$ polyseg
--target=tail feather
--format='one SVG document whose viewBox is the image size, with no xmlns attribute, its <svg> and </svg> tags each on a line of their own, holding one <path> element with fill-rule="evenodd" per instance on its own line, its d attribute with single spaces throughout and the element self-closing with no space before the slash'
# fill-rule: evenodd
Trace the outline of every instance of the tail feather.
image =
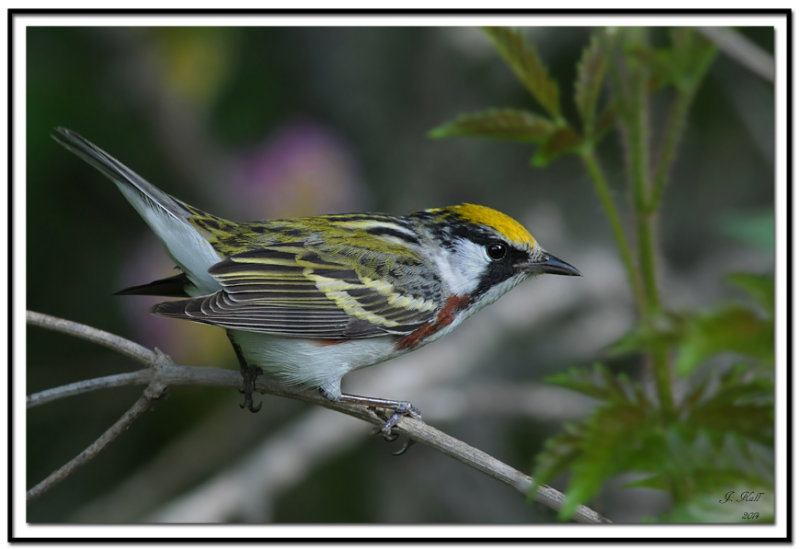
<svg viewBox="0 0 800 549">
<path fill-rule="evenodd" d="M 184 203 L 152 185 L 118 160 L 78 134 L 66 128 L 58 127 L 52 137 L 60 144 L 93 166 L 115 183 L 121 192 L 165 245 L 169 253 L 195 286 L 202 292 L 214 292 L 221 286 L 208 272 L 209 268 L 222 259 L 205 237 L 189 220 L 200 211 L 191 209 Z"/>
<path fill-rule="evenodd" d="M 54 140 L 93 166 L 118 185 L 124 193 L 126 188 L 133 191 L 139 196 L 135 199 L 147 208 L 157 208 L 181 221 L 189 218 L 191 214 L 185 204 L 151 184 L 115 158 L 77 133 L 64 127 L 57 127 L 53 136 Z M 142 205 L 132 203 L 138 211 Z"/>
<path fill-rule="evenodd" d="M 189 293 L 186 287 L 191 287 L 191 283 L 185 274 L 181 274 L 166 278 L 161 279 L 145 284 L 126 288 L 115 292 L 115 295 L 145 295 L 171 297 L 188 297 Z"/>
</svg>

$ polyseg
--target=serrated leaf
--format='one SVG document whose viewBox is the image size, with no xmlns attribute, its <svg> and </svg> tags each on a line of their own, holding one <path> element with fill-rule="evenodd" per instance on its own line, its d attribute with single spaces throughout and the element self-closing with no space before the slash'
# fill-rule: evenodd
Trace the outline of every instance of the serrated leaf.
<svg viewBox="0 0 800 549">
<path fill-rule="evenodd" d="M 653 320 L 653 327 L 641 322 L 609 346 L 607 350 L 612 356 L 621 356 L 636 352 L 649 352 L 672 347 L 678 344 L 680 340 L 682 327 L 685 322 L 685 315 L 673 312 L 667 312 Z"/>
<path fill-rule="evenodd" d="M 561 127 L 551 134 L 548 138 L 536 151 L 531 161 L 534 166 L 539 167 L 544 167 L 560 156 L 578 150 L 583 143 L 579 135 L 571 127 Z"/>
<path fill-rule="evenodd" d="M 688 90 L 694 89 L 700 83 L 716 53 L 715 47 L 698 33 L 689 27 L 678 27 L 671 30 L 671 43 L 670 47 L 658 48 L 654 47 L 645 40 L 632 41 L 626 44 L 625 52 L 627 64 L 641 67 L 649 72 L 651 81 L 650 86 L 653 91 L 665 85 L 671 85 L 677 88 Z"/>
<path fill-rule="evenodd" d="M 575 367 L 563 372 L 557 373 L 546 377 L 545 382 L 563 387 L 602 400 L 608 400 L 609 395 L 607 390 L 597 382 L 598 372 L 605 369 L 602 364 L 596 364 L 591 368 Z"/>
<path fill-rule="evenodd" d="M 687 400 L 697 403 L 688 414 L 681 413 L 678 422 L 664 418 L 655 406 L 639 405 L 644 396 L 629 402 L 623 380 L 599 365 L 590 372 L 576 369 L 553 378 L 561 384 L 599 395 L 612 396 L 612 403 L 599 407 L 585 423 L 570 426 L 570 431 L 547 443 L 545 451 L 539 458 L 534 476 L 538 486 L 568 468 L 573 471 L 559 518 L 568 519 L 579 504 L 588 502 L 608 480 L 623 472 L 643 473 L 645 477 L 628 485 L 661 489 L 670 492 L 677 508 L 711 494 L 720 499 L 731 486 L 770 486 L 774 479 L 771 428 L 773 422 L 769 380 L 745 367 L 732 368 L 721 375 L 713 374 L 713 382 Z M 701 510 L 693 509 L 694 516 L 702 516 Z"/>
<path fill-rule="evenodd" d="M 743 404 L 734 406 L 698 406 L 695 410 L 696 414 L 691 415 L 689 419 L 711 436 L 718 436 L 730 429 L 756 442 L 763 444 L 771 444 L 774 439 L 774 418 L 772 405 L 763 404 Z"/>
<path fill-rule="evenodd" d="M 589 46 L 585 48 L 577 68 L 577 77 L 575 85 L 575 103 L 578 111 L 583 121 L 584 136 L 595 136 L 595 120 L 597 108 L 597 101 L 602 88 L 607 68 L 607 59 L 604 53 L 600 35 L 594 34 L 591 38 Z"/>
<path fill-rule="evenodd" d="M 751 441 L 734 433 L 729 433 L 721 439 L 716 439 L 684 425 L 670 428 L 668 437 L 670 441 L 663 457 L 664 463 L 672 465 L 666 471 L 663 479 L 666 488 L 672 482 L 681 482 L 681 489 L 673 493 L 675 501 L 673 511 L 693 502 L 702 501 L 713 506 L 725 505 L 739 507 L 737 503 L 725 502 L 727 493 L 759 489 L 772 494 L 774 478 L 772 470 L 773 455 L 770 448 Z M 681 520 L 691 520 L 705 515 L 698 508 L 681 518 Z M 671 512 L 661 519 L 676 520 L 678 515 Z M 651 485 L 657 484 L 658 480 L 650 478 Z"/>
<path fill-rule="evenodd" d="M 674 84 L 679 87 L 695 87 L 702 78 L 716 53 L 716 47 L 702 35 L 690 27 L 673 27 L 670 32 L 672 46 L 670 49 Z"/>
<path fill-rule="evenodd" d="M 774 327 L 772 323 L 760 317 L 745 307 L 734 305 L 709 313 L 691 317 L 684 328 L 676 360 L 676 371 L 682 375 L 687 375 L 695 370 L 700 364 L 716 354 L 729 352 L 752 357 L 767 364 L 774 360 Z"/>
<path fill-rule="evenodd" d="M 686 411 L 693 409 L 699 402 L 708 398 L 712 390 L 712 386 L 706 379 L 701 382 L 695 382 L 694 386 L 689 388 L 689 389 L 681 402 L 681 407 Z"/>
<path fill-rule="evenodd" d="M 659 452 L 647 454 L 646 458 L 633 465 L 642 469 L 651 476 L 629 485 L 655 488 L 670 491 L 676 503 L 689 500 L 696 494 L 721 494 L 731 486 L 741 482 L 757 485 L 771 482 L 773 475 L 771 470 L 772 454 L 769 447 L 729 431 L 722 437 L 710 435 L 687 424 L 674 424 L 659 431 L 651 429 L 651 435 L 656 435 L 645 443 L 645 447 L 656 447 Z"/>
<path fill-rule="evenodd" d="M 607 405 L 597 410 L 587 423 L 581 446 L 581 453 L 572 466 L 573 474 L 570 480 L 564 503 L 559 512 L 559 517 L 563 520 L 571 517 L 578 505 L 587 501 L 598 492 L 603 483 L 615 475 L 627 470 L 635 463 L 638 455 L 647 450 L 642 447 L 640 432 L 652 419 L 651 415 L 643 412 L 640 406 L 628 403 Z"/>
<path fill-rule="evenodd" d="M 609 130 L 613 128 L 617 121 L 618 110 L 616 102 L 612 101 L 603 107 L 596 121 L 593 134 L 587 137 L 596 142 L 600 140 Z"/>
<path fill-rule="evenodd" d="M 573 368 L 565 372 L 546 377 L 547 382 L 611 403 L 632 403 L 646 407 L 651 404 L 638 389 L 638 384 L 632 381 L 625 374 L 613 374 L 603 364 L 597 363 L 591 368 Z"/>
<path fill-rule="evenodd" d="M 463 136 L 492 138 L 535 143 L 542 143 L 558 128 L 552 121 L 533 113 L 522 110 L 506 109 L 491 109 L 486 111 L 460 115 L 454 120 L 431 130 L 428 135 L 433 138 L 459 137 Z"/>
<path fill-rule="evenodd" d="M 551 116 L 557 120 L 561 117 L 559 98 L 559 88 L 557 82 L 549 77 L 548 69 L 542 62 L 534 48 L 527 43 L 520 32 L 507 27 L 488 27 L 483 29 L 501 56 L 532 95 Z"/>
<path fill-rule="evenodd" d="M 735 434 L 748 440 L 771 446 L 774 440 L 774 385 L 773 381 L 742 365 L 719 375 L 713 372 L 698 384 L 706 388 L 701 398 L 685 399 L 681 405 L 682 420 L 688 427 L 704 433 L 712 440 L 722 440 L 730 435 Z"/>
<path fill-rule="evenodd" d="M 647 426 L 652 425 L 656 416 L 651 408 L 643 410 L 641 406 L 628 402 L 608 404 L 600 408 L 583 424 L 571 425 L 568 431 L 547 442 L 544 452 L 537 458 L 537 467 L 533 475 L 536 485 L 533 490 L 566 469 L 571 468 L 573 472 L 562 508 L 559 515 L 561 519 L 568 519 L 579 504 L 584 503 L 598 491 L 603 482 L 635 465 L 642 453 L 652 453 L 649 437 L 641 435 L 643 431 L 653 430 Z"/>
<path fill-rule="evenodd" d="M 649 77 L 649 91 L 653 92 L 664 86 L 677 80 L 677 73 L 674 61 L 674 52 L 670 49 L 654 49 L 648 44 L 628 50 L 632 58 L 636 59 L 638 63 L 648 71 Z"/>
<path fill-rule="evenodd" d="M 744 399 L 750 399 L 764 395 L 773 398 L 774 380 L 766 377 L 743 364 L 739 364 L 718 375 L 719 381 L 714 392 L 709 394 L 704 401 L 713 398 L 719 398 L 725 401 L 738 402 Z"/>
<path fill-rule="evenodd" d="M 774 277 L 771 275 L 764 275 L 748 273 L 731 273 L 725 278 L 728 282 L 735 285 L 748 293 L 764 310 L 771 318 L 774 314 L 775 290 Z"/>
<path fill-rule="evenodd" d="M 534 483 L 529 494 L 533 496 L 540 487 L 571 466 L 574 461 L 580 457 L 584 425 L 567 424 L 564 432 L 547 440 L 544 449 L 536 458 L 536 466 L 532 478 Z"/>
</svg>

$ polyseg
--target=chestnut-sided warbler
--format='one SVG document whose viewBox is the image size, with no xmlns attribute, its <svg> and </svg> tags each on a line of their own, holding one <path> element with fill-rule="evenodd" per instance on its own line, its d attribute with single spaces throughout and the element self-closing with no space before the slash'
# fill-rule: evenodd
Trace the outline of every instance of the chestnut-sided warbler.
<svg viewBox="0 0 800 549">
<path fill-rule="evenodd" d="M 510 217 L 489 207 L 467 204 L 425 210 L 402 216 L 373 213 L 342 214 L 241 223 L 229 221 L 199 210 L 158 189 L 117 160 L 73 131 L 58 127 L 54 139 L 110 178 L 160 239 L 182 274 L 124 290 L 120 293 L 186 297 L 154 306 L 154 314 L 225 327 L 237 354 L 244 378 L 245 405 L 253 412 L 252 393 L 256 376 L 265 371 L 292 384 L 317 387 L 326 398 L 395 410 L 383 430 L 386 435 L 402 413 L 414 413 L 410 403 L 345 394 L 340 391 L 341 378 L 350 371 L 379 363 L 416 349 L 447 334 L 467 318 L 534 274 L 580 275 L 577 269 L 545 251 L 524 227 Z"/>
</svg>

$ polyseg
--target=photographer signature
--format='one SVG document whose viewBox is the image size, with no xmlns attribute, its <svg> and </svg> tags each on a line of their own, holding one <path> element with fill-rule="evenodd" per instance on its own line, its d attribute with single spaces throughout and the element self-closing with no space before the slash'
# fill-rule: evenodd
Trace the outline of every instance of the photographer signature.
<svg viewBox="0 0 800 549">
<path fill-rule="evenodd" d="M 766 492 L 744 491 L 738 492 L 734 490 L 726 492 L 723 498 L 718 501 L 721 504 L 732 502 L 733 503 L 740 503 L 745 502 L 747 503 L 758 502 L 765 493 Z"/>
</svg>

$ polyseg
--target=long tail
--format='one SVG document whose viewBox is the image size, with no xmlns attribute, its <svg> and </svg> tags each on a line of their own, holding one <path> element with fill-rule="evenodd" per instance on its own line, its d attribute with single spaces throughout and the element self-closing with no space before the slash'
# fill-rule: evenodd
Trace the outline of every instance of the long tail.
<svg viewBox="0 0 800 549">
<path fill-rule="evenodd" d="M 220 285 L 207 272 L 210 267 L 222 259 L 207 240 L 189 220 L 194 216 L 202 213 L 154 186 L 115 158 L 78 134 L 66 128 L 58 127 L 52 137 L 60 144 L 93 166 L 115 183 L 121 192 L 165 245 L 169 253 L 188 277 L 191 282 L 203 292 L 212 292 Z"/>
</svg>

